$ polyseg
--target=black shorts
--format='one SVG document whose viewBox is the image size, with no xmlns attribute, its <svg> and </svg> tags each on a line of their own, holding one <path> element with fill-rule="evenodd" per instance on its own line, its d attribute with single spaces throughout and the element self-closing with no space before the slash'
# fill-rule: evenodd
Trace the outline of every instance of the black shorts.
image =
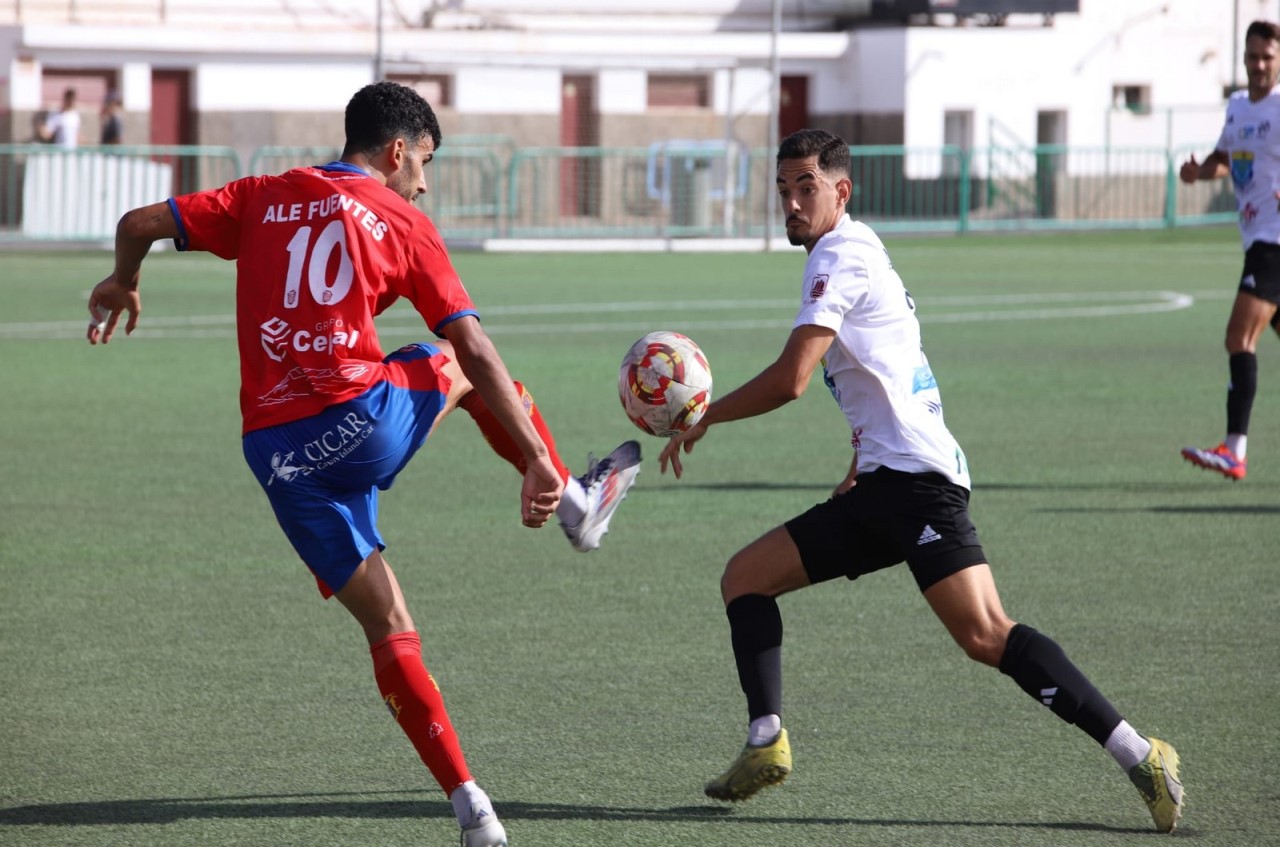
<svg viewBox="0 0 1280 847">
<path fill-rule="evenodd" d="M 1245 252 L 1244 266 L 1238 291 L 1242 293 L 1246 293 L 1280 306 L 1280 244 L 1258 241 L 1254 241 Z"/>
<path fill-rule="evenodd" d="M 800 553 L 808 577 L 813 584 L 844 576 L 851 579 L 907 561 L 921 592 L 937 582 L 967 567 L 987 562 L 975 528 L 968 516 L 969 491 L 938 473 L 907 473 L 885 468 L 858 475 L 856 485 L 846 493 L 819 504 L 785 524 Z"/>
</svg>

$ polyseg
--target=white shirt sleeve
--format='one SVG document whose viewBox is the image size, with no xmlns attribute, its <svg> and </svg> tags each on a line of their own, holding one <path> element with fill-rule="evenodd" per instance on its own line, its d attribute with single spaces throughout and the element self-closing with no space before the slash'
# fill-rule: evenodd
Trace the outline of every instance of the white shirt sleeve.
<svg viewBox="0 0 1280 847">
<path fill-rule="evenodd" d="M 812 254 L 806 266 L 801 305 L 793 327 L 816 325 L 839 332 L 847 313 L 861 302 L 868 294 L 870 282 L 866 263 L 852 246 L 846 243 L 839 247 L 821 247 Z"/>
</svg>

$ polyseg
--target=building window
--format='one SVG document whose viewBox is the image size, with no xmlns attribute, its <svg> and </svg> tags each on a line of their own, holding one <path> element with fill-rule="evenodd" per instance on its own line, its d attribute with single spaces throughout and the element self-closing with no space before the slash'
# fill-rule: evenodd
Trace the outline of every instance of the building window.
<svg viewBox="0 0 1280 847">
<path fill-rule="evenodd" d="M 434 109 L 453 106 L 453 76 L 445 74 L 387 74 L 387 79 L 401 84 L 413 89 L 425 99 Z"/>
<path fill-rule="evenodd" d="M 710 91 L 709 78 L 704 75 L 649 74 L 647 81 L 647 104 L 649 108 L 708 108 L 710 104 Z"/>
<path fill-rule="evenodd" d="M 1151 95 L 1151 89 L 1149 85 L 1113 85 L 1112 106 L 1118 110 L 1125 110 L 1137 114 L 1149 114 L 1152 108 Z"/>
</svg>

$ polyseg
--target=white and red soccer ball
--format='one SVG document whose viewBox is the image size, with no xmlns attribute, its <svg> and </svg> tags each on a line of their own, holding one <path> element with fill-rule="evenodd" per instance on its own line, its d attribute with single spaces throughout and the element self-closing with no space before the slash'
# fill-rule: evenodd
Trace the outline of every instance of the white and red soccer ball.
<svg viewBox="0 0 1280 847">
<path fill-rule="evenodd" d="M 645 335 L 632 346 L 623 359 L 619 375 L 619 396 L 626 414 L 637 427 L 654 436 L 669 437 L 684 432 L 701 418 L 711 401 L 712 377 L 707 359 L 696 343 L 686 336 L 671 331 L 656 331 Z"/>
</svg>

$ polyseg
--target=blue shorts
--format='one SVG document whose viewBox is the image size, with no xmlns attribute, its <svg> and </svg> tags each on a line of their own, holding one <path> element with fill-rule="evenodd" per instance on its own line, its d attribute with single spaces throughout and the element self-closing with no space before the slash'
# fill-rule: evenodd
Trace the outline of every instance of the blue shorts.
<svg viewBox="0 0 1280 847">
<path fill-rule="evenodd" d="M 314 574 L 325 597 L 342 590 L 356 569 L 374 551 L 386 548 L 377 528 L 378 491 L 390 488 L 398 474 L 426 440 L 445 405 L 451 381 L 439 371 L 447 360 L 437 346 L 413 343 L 387 356 L 383 362 L 398 363 L 411 389 L 384 380 L 357 397 L 330 407 L 311 417 L 246 433 L 242 441 L 245 459 L 267 495 L 279 523 L 302 560 Z"/>
</svg>

